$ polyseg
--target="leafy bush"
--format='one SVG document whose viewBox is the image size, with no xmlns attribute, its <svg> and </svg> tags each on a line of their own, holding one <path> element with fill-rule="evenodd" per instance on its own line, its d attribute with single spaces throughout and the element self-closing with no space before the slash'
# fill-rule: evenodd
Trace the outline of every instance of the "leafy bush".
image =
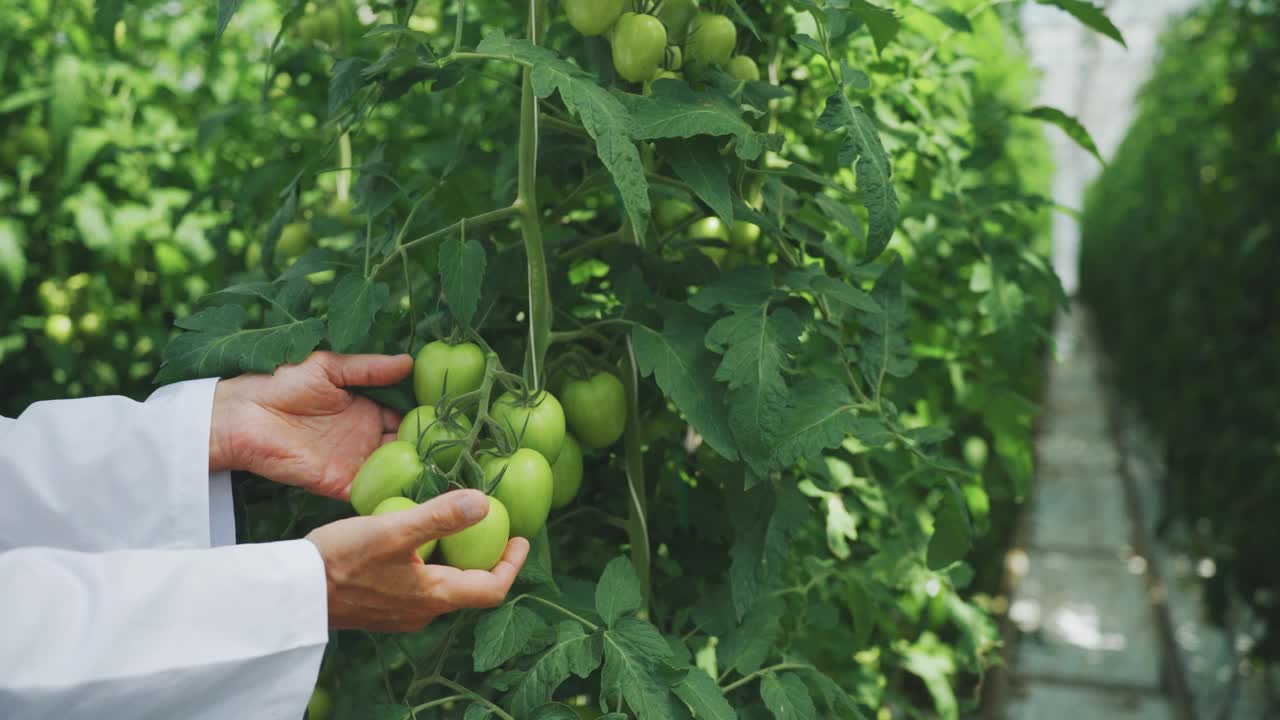
<svg viewBox="0 0 1280 720">
<path fill-rule="evenodd" d="M 1280 4 L 1215 1 L 1180 21 L 1162 38 L 1160 62 L 1142 94 L 1139 115 L 1113 161 L 1090 192 L 1085 213 L 1082 287 L 1114 362 L 1116 389 L 1135 402 L 1163 445 L 1168 475 L 1164 518 L 1192 530 L 1194 551 L 1215 560 L 1218 572 L 1209 582 L 1215 612 L 1220 616 L 1233 596 L 1250 603 L 1267 620 L 1271 632 L 1257 649 L 1272 659 L 1280 656 L 1280 606 L 1275 603 L 1280 571 L 1274 559 L 1280 531 L 1264 510 L 1280 504 L 1280 465 L 1276 461 L 1280 424 L 1280 238 L 1280 95 Z"/>
</svg>

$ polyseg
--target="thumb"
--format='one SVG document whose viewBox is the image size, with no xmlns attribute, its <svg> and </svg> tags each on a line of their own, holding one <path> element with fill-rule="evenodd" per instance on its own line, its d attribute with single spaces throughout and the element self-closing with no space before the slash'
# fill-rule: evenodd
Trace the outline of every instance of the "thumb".
<svg viewBox="0 0 1280 720">
<path fill-rule="evenodd" d="M 381 387 L 395 384 L 407 377 L 413 370 L 413 358 L 409 355 L 350 355 L 330 354 L 323 358 L 325 370 L 331 381 L 338 387 Z"/>
<path fill-rule="evenodd" d="M 478 490 L 459 490 L 443 494 L 414 508 L 378 517 L 385 522 L 385 528 L 394 538 L 395 545 L 414 549 L 425 542 L 455 534 L 477 523 L 488 514 L 490 507 L 488 498 Z"/>
</svg>

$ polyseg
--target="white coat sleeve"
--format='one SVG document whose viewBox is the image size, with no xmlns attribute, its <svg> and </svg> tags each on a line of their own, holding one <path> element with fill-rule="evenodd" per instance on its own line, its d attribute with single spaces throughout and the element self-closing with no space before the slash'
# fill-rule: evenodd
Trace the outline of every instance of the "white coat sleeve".
<svg viewBox="0 0 1280 720">
<path fill-rule="evenodd" d="M 167 385 L 142 404 L 122 397 L 102 397 L 34 403 L 17 420 L 0 420 L 0 550 L 34 545 L 89 552 L 122 549 L 198 548 L 233 543 L 235 533 L 229 473 L 208 473 L 209 438 L 215 379 Z"/>
<path fill-rule="evenodd" d="M 96 720 L 100 718 L 214 720 L 300 720 L 314 686 L 328 633 L 324 570 L 318 552 L 308 540 L 197 550 L 130 550 L 91 554 L 44 548 L 17 549 L 0 554 L 0 718 L 8 720 Z"/>
</svg>

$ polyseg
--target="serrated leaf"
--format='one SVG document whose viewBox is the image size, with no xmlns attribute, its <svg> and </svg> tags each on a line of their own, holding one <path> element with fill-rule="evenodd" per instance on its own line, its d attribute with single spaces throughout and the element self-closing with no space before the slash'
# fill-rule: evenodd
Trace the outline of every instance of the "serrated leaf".
<svg viewBox="0 0 1280 720">
<path fill-rule="evenodd" d="M 441 244 L 439 251 L 439 268 L 444 295 L 455 318 L 462 327 L 469 328 L 479 303 L 487 261 L 484 248 L 479 242 L 453 237 Z"/>
<path fill-rule="evenodd" d="M 475 646 L 473 657 L 475 671 L 484 672 L 494 669 L 523 652 L 531 638 L 546 627 L 546 623 L 533 611 L 511 602 L 486 614 L 477 625 L 475 632 Z"/>
<path fill-rule="evenodd" d="M 643 96 L 618 93 L 617 97 L 629 113 L 631 136 L 639 140 L 659 140 L 700 136 L 731 136 L 735 139 L 734 150 L 739 158 L 749 161 L 758 159 L 765 150 L 777 150 L 781 148 L 781 139 L 756 131 L 744 117 L 740 106 L 725 93 L 716 91 L 696 92 L 684 83 L 668 82 L 655 85 L 651 95 Z"/>
<path fill-rule="evenodd" d="M 854 166 L 858 188 L 868 211 L 867 245 L 864 260 L 869 261 L 879 256 L 887 246 L 898 224 L 899 204 L 893 185 L 891 163 L 874 123 L 863 108 L 852 106 L 843 88 L 828 99 L 826 107 L 816 123 L 819 129 L 830 131 L 846 130 L 840 153 L 840 163 Z"/>
<path fill-rule="evenodd" d="M 860 418 L 856 414 L 857 406 L 845 385 L 827 380 L 809 379 L 792 387 L 788 401 L 790 405 L 776 434 L 773 466 L 786 468 L 801 459 L 813 457 L 823 450 L 839 446 L 848 435 L 856 433 L 861 429 Z"/>
<path fill-rule="evenodd" d="M 225 31 L 231 20 L 242 4 L 242 0 L 219 0 L 218 6 L 217 21 L 215 40 L 219 39 Z"/>
<path fill-rule="evenodd" d="M 793 485 L 781 485 L 775 490 L 768 486 L 760 486 L 748 491 L 731 491 L 727 498 L 734 530 L 735 541 L 731 548 L 730 583 L 734 607 L 739 618 L 764 595 L 777 587 L 787 560 L 790 537 L 810 516 L 809 503 Z"/>
<path fill-rule="evenodd" d="M 607 566 L 595 590 L 595 603 L 597 611 L 610 628 L 615 625 L 619 619 L 640 609 L 642 602 L 640 581 L 628 557 L 620 556 L 612 560 Z"/>
<path fill-rule="evenodd" d="M 556 637 L 551 646 L 534 660 L 527 673 L 515 683 L 508 706 L 515 717 L 525 717 L 550 700 L 552 693 L 572 675 L 586 679 L 600 664 L 600 653 L 594 637 L 585 633 L 581 625 L 572 621 L 565 621 L 556 626 Z"/>
<path fill-rule="evenodd" d="M 824 673 L 814 670 L 803 673 L 803 679 L 817 699 L 833 714 L 829 717 L 837 717 L 848 720 L 863 720 L 866 716 L 842 687 Z"/>
<path fill-rule="evenodd" d="M 885 47 L 892 42 L 899 30 L 901 23 L 900 19 L 893 10 L 880 7 L 864 0 L 850 0 L 849 4 L 850 12 L 854 13 L 867 27 L 873 38 L 878 53 L 882 53 Z"/>
<path fill-rule="evenodd" d="M 912 357 L 910 343 L 905 333 L 909 318 L 903 283 L 904 266 L 900 258 L 894 259 L 878 280 L 872 295 L 882 309 L 877 313 L 864 313 L 863 326 L 867 331 L 868 337 L 859 349 L 859 364 L 866 379 L 878 397 L 885 376 L 906 377 L 914 370 L 916 363 Z"/>
<path fill-rule="evenodd" d="M 593 77 L 547 48 L 534 45 L 526 40 L 510 39 L 500 32 L 493 32 L 485 37 L 477 48 L 478 52 L 507 56 L 531 65 L 531 83 L 534 93 L 540 98 L 546 98 L 558 91 L 566 109 L 581 121 L 589 136 L 595 141 L 597 155 L 611 175 L 638 236 L 645 236 L 650 212 L 649 188 L 642 162 L 631 132 L 630 121 L 627 111 L 618 98 L 597 84 Z"/>
<path fill-rule="evenodd" d="M 364 84 L 363 73 L 367 66 L 366 62 L 359 58 L 343 58 L 336 61 L 332 68 L 328 96 L 328 113 L 330 118 L 334 117 L 348 101 Z"/>
<path fill-rule="evenodd" d="M 767 707 L 777 720 L 813 720 L 818 716 L 808 689 L 800 677 L 793 673 L 784 673 L 780 674 L 768 673 L 761 680 L 761 696 Z"/>
<path fill-rule="evenodd" d="M 205 310 L 178 321 L 176 325 L 189 331 L 173 339 L 165 349 L 164 363 L 155 381 L 162 384 L 179 380 L 208 377 L 226 377 L 246 372 L 271 372 L 280 365 L 300 362 L 316 348 L 324 333 L 324 321 L 311 318 L 255 329 L 245 329 L 249 315 L 240 305 L 222 305 Z"/>
<path fill-rule="evenodd" d="M 761 668 L 774 648 L 781 630 L 781 618 L 786 606 L 779 598 L 766 597 L 753 605 L 743 618 L 742 623 L 731 632 L 717 647 L 717 657 L 721 671 L 736 670 L 743 674 L 749 674 Z"/>
<path fill-rule="evenodd" d="M 1039 4 L 1057 7 L 1069 13 L 1086 26 L 1114 40 L 1127 48 L 1127 44 L 1121 32 L 1106 15 L 1103 9 L 1088 0 L 1036 0 Z"/>
<path fill-rule="evenodd" d="M 934 515 L 934 532 L 928 544 L 927 561 L 928 567 L 933 570 L 939 570 L 963 558 L 972 546 L 973 538 L 972 525 L 966 500 L 963 493 L 952 479 L 947 478 L 943 487 L 941 501 Z"/>
<path fill-rule="evenodd" d="M 604 665 L 601 680 L 601 694 L 609 704 L 615 704 L 622 698 L 639 720 L 667 720 L 674 715 L 670 686 L 661 678 L 660 671 L 671 656 L 670 648 L 657 630 L 650 624 L 630 617 L 622 619 L 612 628 L 603 633 Z"/>
<path fill-rule="evenodd" d="M 390 289 L 386 284 L 371 282 L 360 274 L 350 274 L 340 280 L 332 293 L 329 305 L 329 333 L 330 343 L 335 351 L 342 353 L 360 349 L 367 341 L 374 318 L 390 299 Z"/>
<path fill-rule="evenodd" d="M 570 707 L 561 703 L 549 703 L 538 708 L 534 713 L 530 720 L 580 720 L 579 715 Z"/>
<path fill-rule="evenodd" d="M 727 168 L 714 142 L 706 138 L 697 138 L 688 140 L 672 141 L 663 145 L 663 154 L 679 177 L 716 213 L 727 226 L 734 222 L 732 198 Z"/>
<path fill-rule="evenodd" d="M 485 720 L 493 716 L 493 712 L 491 708 L 486 705 L 479 703 L 473 703 L 468 705 L 462 720 Z"/>
<path fill-rule="evenodd" d="M 1039 106 L 1022 112 L 1024 116 L 1050 123 L 1058 127 L 1082 148 L 1095 157 L 1101 163 L 1106 164 L 1086 127 L 1076 118 L 1056 108 L 1045 106 Z"/>
<path fill-rule="evenodd" d="M 722 690 L 713 678 L 703 670 L 695 667 L 689 669 L 684 678 L 673 687 L 673 691 L 680 700 L 684 702 L 699 720 L 737 720 L 737 715 L 726 699 Z"/>
<path fill-rule="evenodd" d="M 659 387 L 714 450 L 727 459 L 735 459 L 738 455 L 728 423 L 728 412 L 723 392 L 718 388 L 714 376 L 717 359 L 705 346 L 706 327 L 701 324 L 701 317 L 683 305 L 672 305 L 663 313 L 664 323 L 662 333 L 637 324 L 633 329 L 632 338 L 638 369 L 643 376 L 653 375 Z"/>
</svg>

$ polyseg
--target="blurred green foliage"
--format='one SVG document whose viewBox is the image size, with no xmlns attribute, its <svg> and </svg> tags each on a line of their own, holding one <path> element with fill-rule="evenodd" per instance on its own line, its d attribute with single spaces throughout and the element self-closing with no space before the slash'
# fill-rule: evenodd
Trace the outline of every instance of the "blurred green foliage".
<svg viewBox="0 0 1280 720">
<path fill-rule="evenodd" d="M 1135 401 L 1163 445 L 1168 472 L 1163 523 L 1190 531 L 1193 553 L 1215 559 L 1218 572 L 1209 582 L 1211 604 L 1219 618 L 1234 598 L 1250 604 L 1269 621 L 1270 633 L 1258 649 L 1269 658 L 1280 657 L 1280 566 L 1275 559 L 1280 527 L 1269 514 L 1280 505 L 1280 92 L 1280 3 L 1216 0 L 1177 23 L 1162 39 L 1161 60 L 1142 94 L 1139 115 L 1111 165 L 1090 192 L 1085 212 L 1082 289 L 1114 361 L 1115 388 Z"/>
</svg>

